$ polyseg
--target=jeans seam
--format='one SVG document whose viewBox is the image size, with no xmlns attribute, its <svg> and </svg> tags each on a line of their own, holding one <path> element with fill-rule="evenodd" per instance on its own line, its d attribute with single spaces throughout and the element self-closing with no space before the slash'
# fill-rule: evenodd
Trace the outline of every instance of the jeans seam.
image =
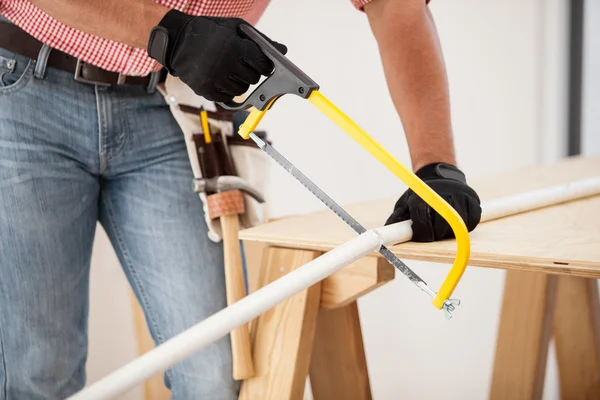
<svg viewBox="0 0 600 400">
<path fill-rule="evenodd" d="M 140 295 L 141 300 L 147 311 L 152 327 L 155 331 L 158 339 L 160 343 L 164 342 L 164 337 L 155 319 L 154 312 L 147 299 L 147 296 L 143 284 L 139 278 L 134 266 L 130 259 L 124 243 L 119 232 L 117 225 L 115 222 L 114 215 L 110 198 L 105 191 L 103 195 L 106 207 L 108 220 L 114 232 L 117 243 L 122 253 L 125 263 L 124 267 L 128 269 L 131 274 L 134 283 Z M 170 371 L 166 369 L 165 373 L 171 380 L 172 378 Z"/>
<path fill-rule="evenodd" d="M 1 399 L 8 400 L 7 388 L 8 384 L 8 380 L 6 364 L 6 360 L 5 353 L 3 336 L 2 331 L 2 327 L 0 324 L 0 357 L 1 367 L 3 370 L 3 377 L 4 377 L 2 382 L 0 382 L 1 386 L 0 388 L 2 396 Z"/>
<path fill-rule="evenodd" d="M 114 151 L 110 151 L 109 152 L 107 148 L 106 157 L 107 161 L 113 160 L 122 153 L 129 141 L 130 134 L 129 117 L 129 110 L 124 99 L 119 99 L 120 110 L 125 110 L 120 117 L 122 130 L 120 134 L 123 138 L 119 146 Z"/>
<path fill-rule="evenodd" d="M 97 86 L 94 89 L 97 110 L 98 122 L 98 168 L 99 172 L 103 172 L 106 167 L 106 163 L 104 151 L 105 139 L 105 134 L 104 130 L 106 129 L 107 123 L 105 123 L 104 118 L 106 113 L 104 110 L 105 105 Z"/>
</svg>

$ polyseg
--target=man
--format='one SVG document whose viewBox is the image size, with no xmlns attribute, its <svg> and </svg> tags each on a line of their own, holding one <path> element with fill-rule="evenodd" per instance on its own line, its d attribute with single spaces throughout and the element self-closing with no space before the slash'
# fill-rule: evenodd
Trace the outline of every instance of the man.
<svg viewBox="0 0 600 400">
<path fill-rule="evenodd" d="M 163 78 L 162 66 L 207 99 L 221 102 L 243 93 L 263 75 L 269 75 L 272 66 L 256 45 L 241 34 L 239 24 L 256 23 L 270 0 L 33 0 L 0 0 L 0 12 L 6 19 L 0 24 L 0 253 L 0 400 L 62 399 L 84 386 L 87 348 L 88 281 L 92 244 L 98 219 L 111 240 L 127 276 L 142 305 L 155 342 L 161 343 L 226 306 L 221 248 L 208 240 L 201 202 L 190 189 L 191 173 L 182 134 L 163 99 L 154 89 Z M 380 50 L 389 90 L 404 126 L 414 171 L 457 209 L 471 231 L 480 222 L 479 199 L 455 166 L 448 91 L 443 60 L 432 17 L 424 0 L 353 0 L 354 6 L 368 18 Z M 165 380 L 175 399 L 236 399 L 240 385 L 231 378 L 230 339 L 224 338 L 165 372 Z M 412 218 L 415 241 L 431 241 L 453 236 L 449 226 L 408 190 L 398 201 L 387 223 Z M 273 42 L 285 54 L 286 46 Z"/>
</svg>

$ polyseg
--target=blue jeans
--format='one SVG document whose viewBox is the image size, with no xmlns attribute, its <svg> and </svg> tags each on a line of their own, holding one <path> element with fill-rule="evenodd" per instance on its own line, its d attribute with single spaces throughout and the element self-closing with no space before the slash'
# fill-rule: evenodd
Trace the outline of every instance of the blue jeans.
<svg viewBox="0 0 600 400">
<path fill-rule="evenodd" d="M 222 247 L 208 239 L 201 201 L 192 190 L 192 175 L 183 135 L 160 93 L 148 94 L 143 86 L 129 85 L 108 88 L 75 82 L 71 73 L 47 67 L 40 79 L 34 76 L 35 63 L 28 58 L 0 49 L 0 400 L 61 399 L 81 389 L 85 383 L 90 260 L 97 220 L 106 230 L 126 275 L 142 306 L 154 340 L 161 343 L 226 306 Z M 175 399 L 236 399 L 240 387 L 233 379 L 230 340 L 227 336 L 168 370 L 164 378 Z"/>
</svg>

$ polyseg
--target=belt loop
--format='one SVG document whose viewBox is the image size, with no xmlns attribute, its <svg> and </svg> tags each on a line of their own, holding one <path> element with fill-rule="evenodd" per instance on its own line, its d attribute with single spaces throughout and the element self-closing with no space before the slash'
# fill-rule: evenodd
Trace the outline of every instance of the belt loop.
<svg viewBox="0 0 600 400">
<path fill-rule="evenodd" d="M 156 91 L 156 87 L 158 83 L 160 78 L 161 70 L 157 71 L 150 74 L 150 77 L 149 82 L 146 89 L 147 93 L 152 94 Z"/>
<path fill-rule="evenodd" d="M 34 72 L 34 77 L 38 79 L 43 79 L 46 71 L 47 64 L 48 58 L 52 48 L 45 44 L 44 44 L 39 51 Z"/>
</svg>

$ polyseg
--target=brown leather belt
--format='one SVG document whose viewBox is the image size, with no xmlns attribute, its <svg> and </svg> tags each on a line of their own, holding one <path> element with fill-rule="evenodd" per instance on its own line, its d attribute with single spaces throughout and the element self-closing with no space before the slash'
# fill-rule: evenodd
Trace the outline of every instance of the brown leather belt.
<svg viewBox="0 0 600 400">
<path fill-rule="evenodd" d="M 152 74 L 143 77 L 131 76 L 126 76 L 119 73 L 106 70 L 84 62 L 76 58 L 56 49 L 52 49 L 48 57 L 47 66 L 74 73 L 74 79 L 80 82 L 107 86 L 129 84 L 148 86 L 153 78 Z M 0 21 L 0 47 L 7 50 L 32 59 L 37 59 L 43 44 L 16 25 Z M 164 67 L 160 74 L 160 78 L 158 82 L 164 81 L 166 74 Z"/>
</svg>

